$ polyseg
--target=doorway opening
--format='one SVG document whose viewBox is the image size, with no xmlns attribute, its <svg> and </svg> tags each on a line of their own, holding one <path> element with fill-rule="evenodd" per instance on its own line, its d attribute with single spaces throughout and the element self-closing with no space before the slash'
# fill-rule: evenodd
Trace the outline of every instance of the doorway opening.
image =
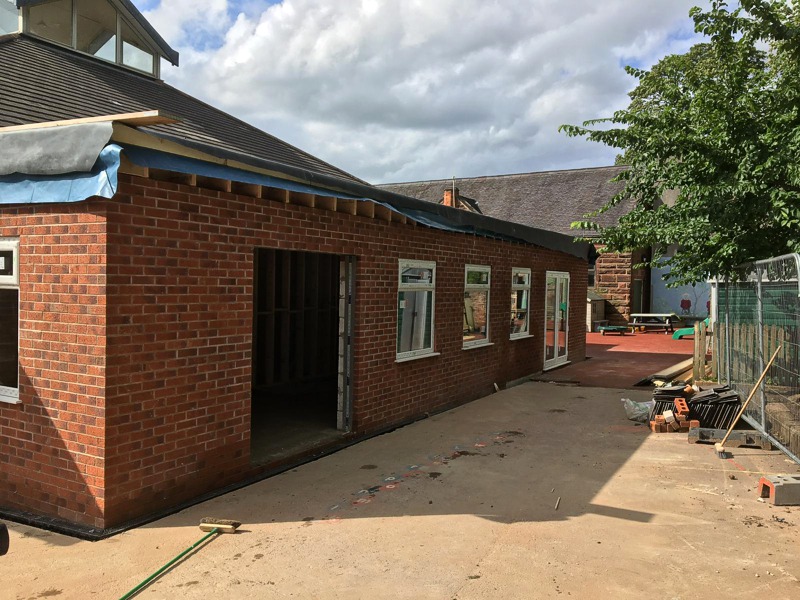
<svg viewBox="0 0 800 600">
<path fill-rule="evenodd" d="M 333 443 L 350 429 L 350 392 L 352 304 L 354 258 L 318 253 L 257 248 L 255 258 L 254 306 L 253 387 L 251 410 L 251 463 L 269 464 L 293 457 L 310 449 Z"/>
<path fill-rule="evenodd" d="M 546 276 L 545 322 L 545 351 L 544 370 L 550 369 L 568 362 L 569 308 L 569 286 L 570 278 L 569 273 L 547 271 Z"/>
</svg>

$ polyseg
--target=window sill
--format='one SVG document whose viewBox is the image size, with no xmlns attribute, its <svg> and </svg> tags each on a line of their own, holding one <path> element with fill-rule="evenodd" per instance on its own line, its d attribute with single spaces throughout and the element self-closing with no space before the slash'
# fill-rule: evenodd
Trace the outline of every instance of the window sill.
<svg viewBox="0 0 800 600">
<path fill-rule="evenodd" d="M 567 360 L 556 365 L 553 365 L 549 367 L 543 368 L 543 372 L 551 371 L 552 370 L 571 364 L 572 361 Z"/>
<path fill-rule="evenodd" d="M 14 394 L 4 392 L 0 392 L 0 403 L 15 404 L 21 404 L 21 400 L 19 399 L 18 392 Z"/>
<path fill-rule="evenodd" d="M 495 345 L 491 342 L 487 342 L 483 343 L 477 343 L 469 345 L 462 346 L 462 350 L 471 350 L 473 349 L 486 347 Z"/>
<path fill-rule="evenodd" d="M 518 340 L 527 339 L 535 337 L 533 334 L 522 334 L 524 335 L 519 335 L 511 336 L 509 339 L 512 341 Z"/>
<path fill-rule="evenodd" d="M 441 354 L 437 352 L 432 352 L 413 356 L 397 358 L 394 363 L 403 363 L 422 359 L 432 357 L 438 356 Z"/>
</svg>

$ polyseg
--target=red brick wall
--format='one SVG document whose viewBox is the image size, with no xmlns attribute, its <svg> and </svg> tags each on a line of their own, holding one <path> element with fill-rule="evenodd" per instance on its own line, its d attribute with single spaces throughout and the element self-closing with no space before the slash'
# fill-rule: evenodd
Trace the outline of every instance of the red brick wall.
<svg viewBox="0 0 800 600">
<path fill-rule="evenodd" d="M 14 482 L 0 501 L 9 506 L 14 493 L 31 510 L 107 527 L 171 505 L 255 473 L 249 462 L 249 435 L 254 247 L 267 247 L 357 256 L 353 432 L 360 435 L 490 393 L 493 387 L 541 370 L 543 359 L 544 280 L 546 270 L 571 271 L 570 359 L 582 360 L 585 353 L 584 321 L 587 263 L 556 251 L 297 206 L 121 174 L 119 194 L 112 200 L 49 210 L 25 207 L 19 220 L 5 210 L 2 234 L 21 236 L 23 288 L 22 406 L 0 408 L 4 433 L 20 442 L 19 453 L 5 456 L 4 482 Z M 441 355 L 399 364 L 395 362 L 398 258 L 436 261 L 435 350 Z M 490 327 L 492 346 L 462 350 L 464 264 L 492 265 Z M 531 338 L 508 341 L 511 267 L 532 269 Z M 53 486 L 39 494 L 39 484 L 23 489 L 23 470 L 48 463 L 54 440 L 66 444 L 57 481 L 51 473 L 40 477 Z M 67 245 L 52 235 L 73 236 L 87 224 L 98 225 L 96 244 Z M 84 265 L 97 265 L 96 282 L 83 289 Z M 107 306 L 84 304 L 104 291 L 99 285 L 107 285 Z M 67 490 L 67 505 L 59 506 L 58 489 Z M 103 361 L 102 334 L 107 334 L 107 358 Z M 21 499 L 23 492 L 40 498 L 33 502 Z M 71 427 L 82 428 L 72 442 Z M 89 432 L 97 436 L 96 445 L 89 444 Z M 107 238 L 107 264 L 101 260 Z M 24 231 L 16 222 L 31 222 Z M 45 303 L 58 301 L 55 311 Z"/>
<path fill-rule="evenodd" d="M 19 405 L 0 404 L 0 506 L 53 516 L 91 526 L 102 527 L 104 506 L 104 462 L 105 274 L 105 206 L 97 201 L 77 205 L 33 206 L 18 208 L 0 207 L 0 237 L 20 237 L 20 354 Z"/>
<path fill-rule="evenodd" d="M 595 270 L 595 290 L 606 298 L 605 311 L 605 317 L 611 325 L 626 325 L 630 320 L 630 314 L 637 311 L 632 310 L 633 299 L 632 290 L 633 280 L 638 279 L 642 281 L 642 312 L 647 312 L 649 308 L 649 292 L 650 286 L 649 271 L 645 269 L 633 269 L 634 265 L 641 263 L 647 255 L 646 251 L 639 250 L 631 253 L 606 253 L 600 254 L 597 260 Z"/>
<path fill-rule="evenodd" d="M 630 321 L 632 264 L 632 253 L 602 253 L 597 259 L 595 270 L 595 290 L 606 298 L 605 317 L 611 325 L 625 325 Z"/>
<path fill-rule="evenodd" d="M 493 387 L 542 369 L 544 270 L 572 270 L 570 356 L 574 361 L 584 358 L 583 316 L 586 288 L 586 262 L 554 251 L 330 212 L 176 184 L 122 176 L 120 195 L 109 204 L 108 445 L 108 523 L 114 523 L 236 480 L 249 471 L 249 420 L 254 247 L 267 247 L 357 256 L 353 432 L 360 435 L 451 404 L 469 401 L 491 392 Z M 442 355 L 399 364 L 395 362 L 398 258 L 436 260 L 435 350 Z M 492 265 L 491 346 L 462 351 L 464 264 Z M 508 341 L 511 266 L 531 267 L 533 275 L 531 339 Z"/>
</svg>

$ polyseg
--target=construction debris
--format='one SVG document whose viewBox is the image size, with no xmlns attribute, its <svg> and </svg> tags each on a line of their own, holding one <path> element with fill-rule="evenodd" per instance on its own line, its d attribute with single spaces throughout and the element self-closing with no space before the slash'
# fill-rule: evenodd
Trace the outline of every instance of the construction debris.
<svg viewBox="0 0 800 600">
<path fill-rule="evenodd" d="M 693 386 L 681 381 L 674 381 L 670 384 L 655 388 L 653 394 L 654 405 L 649 418 L 651 430 L 656 433 L 679 432 L 687 432 L 695 428 L 728 429 L 741 407 L 741 401 L 737 392 L 724 385 L 708 386 Z"/>
<path fill-rule="evenodd" d="M 800 476 L 784 475 L 777 475 L 775 476 L 765 476 L 760 478 L 759 485 L 759 494 L 760 498 L 766 498 L 774 505 L 800 505 Z"/>
<path fill-rule="evenodd" d="M 755 447 L 765 450 L 773 450 L 773 445 L 764 435 L 756 431 L 734 430 L 731 434 L 726 442 L 726 446 L 731 448 L 746 447 Z M 688 438 L 688 443 L 712 443 L 721 442 L 727 432 L 725 429 L 701 428 L 696 429 L 692 429 L 689 433 Z"/>
</svg>

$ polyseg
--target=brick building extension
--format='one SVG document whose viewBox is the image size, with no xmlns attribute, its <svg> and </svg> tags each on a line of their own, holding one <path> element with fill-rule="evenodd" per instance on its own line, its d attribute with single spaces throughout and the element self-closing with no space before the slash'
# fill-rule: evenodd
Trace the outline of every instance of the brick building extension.
<svg viewBox="0 0 800 600">
<path fill-rule="evenodd" d="M 102 57 L 90 56 L 77 26 L 71 40 L 48 40 L 31 28 L 48 18 L 55 3 L 18 2 L 23 30 L 0 36 L 0 59 L 5 77 L 0 93 L 0 429 L 5 444 L 0 463 L 0 515 L 96 539 L 231 486 L 243 484 L 353 442 L 478 397 L 543 369 L 584 358 L 588 246 L 563 235 L 425 202 L 380 189 L 171 88 L 158 78 L 158 62 L 178 59 L 128 1 L 100 0 L 114 10 L 114 30 L 128 37 Z M 137 49 L 135 65 L 125 58 L 130 44 Z"/>
</svg>

